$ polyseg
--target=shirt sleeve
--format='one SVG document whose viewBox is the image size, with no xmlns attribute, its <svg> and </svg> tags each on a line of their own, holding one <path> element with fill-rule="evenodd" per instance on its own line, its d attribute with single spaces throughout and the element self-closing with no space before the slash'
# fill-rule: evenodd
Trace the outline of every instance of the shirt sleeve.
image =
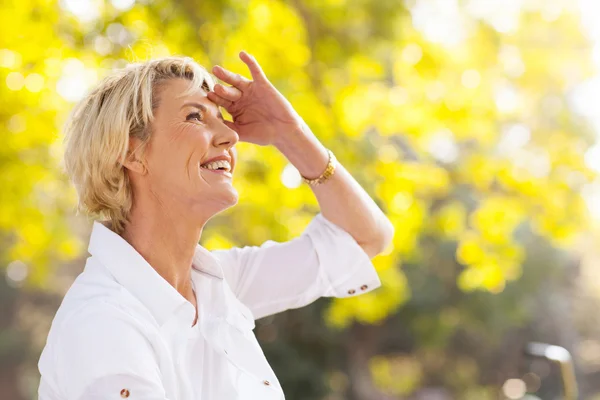
<svg viewBox="0 0 600 400">
<path fill-rule="evenodd" d="M 161 381 L 159 368 L 151 346 L 141 327 L 136 325 L 135 320 L 116 306 L 104 302 L 92 303 L 77 311 L 65 321 L 60 330 L 57 343 L 56 362 L 58 383 L 67 400 L 100 399 L 138 399 L 167 400 Z"/>
<path fill-rule="evenodd" d="M 153 382 L 149 381 L 142 377 L 131 374 L 117 374 L 104 376 L 95 380 L 85 388 L 83 394 L 77 399 L 82 400 L 121 400 L 125 399 L 134 400 L 168 400 L 161 393 L 161 389 Z"/>
<path fill-rule="evenodd" d="M 257 319 L 292 308 L 298 308 L 309 304 L 322 296 L 342 298 L 364 294 L 382 285 L 369 257 L 349 233 L 327 219 L 319 212 L 300 236 L 286 242 L 267 241 L 260 246 L 249 246 L 224 250 L 216 250 L 212 252 L 220 261 L 226 281 L 240 301 L 246 305 Z"/>
</svg>

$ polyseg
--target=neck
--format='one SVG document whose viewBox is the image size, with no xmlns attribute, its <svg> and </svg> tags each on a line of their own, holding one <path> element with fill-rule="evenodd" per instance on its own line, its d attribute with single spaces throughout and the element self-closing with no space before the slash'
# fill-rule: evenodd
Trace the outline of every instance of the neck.
<svg viewBox="0 0 600 400">
<path fill-rule="evenodd" d="M 169 208 L 162 204 L 153 203 L 148 199 L 133 206 L 122 236 L 155 270 L 185 298 L 195 305 L 193 289 L 191 283 L 191 268 L 196 246 L 199 241 L 204 225 L 209 218 L 200 220 L 191 218 L 183 213 L 176 211 L 177 207 Z"/>
</svg>

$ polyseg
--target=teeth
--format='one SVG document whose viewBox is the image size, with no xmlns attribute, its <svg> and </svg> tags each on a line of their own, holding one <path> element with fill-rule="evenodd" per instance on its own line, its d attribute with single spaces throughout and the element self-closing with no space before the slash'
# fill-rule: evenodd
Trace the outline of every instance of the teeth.
<svg viewBox="0 0 600 400">
<path fill-rule="evenodd" d="M 202 168 L 214 170 L 221 168 L 223 168 L 227 171 L 231 171 L 231 166 L 229 162 L 226 160 L 221 160 L 217 161 L 214 161 L 206 164 L 202 164 L 201 167 Z"/>
</svg>

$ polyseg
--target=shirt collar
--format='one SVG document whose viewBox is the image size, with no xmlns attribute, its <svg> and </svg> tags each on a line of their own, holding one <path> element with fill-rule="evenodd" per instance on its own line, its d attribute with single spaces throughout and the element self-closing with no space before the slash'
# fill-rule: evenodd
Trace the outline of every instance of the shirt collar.
<svg viewBox="0 0 600 400">
<path fill-rule="evenodd" d="M 203 272 L 212 276 L 219 279 L 223 279 L 224 277 L 223 270 L 216 257 L 209 251 L 202 246 L 197 244 L 194 255 L 192 267 L 198 271 Z"/>
<path fill-rule="evenodd" d="M 161 326 L 172 316 L 178 308 L 187 303 L 186 299 L 155 270 L 128 242 L 102 222 L 94 221 L 88 249 L 89 253 L 100 261 L 116 279 L 121 284 L 147 307 Z M 219 279 L 223 279 L 223 271 L 217 260 L 208 250 L 197 244 L 192 264 L 193 268 Z"/>
</svg>

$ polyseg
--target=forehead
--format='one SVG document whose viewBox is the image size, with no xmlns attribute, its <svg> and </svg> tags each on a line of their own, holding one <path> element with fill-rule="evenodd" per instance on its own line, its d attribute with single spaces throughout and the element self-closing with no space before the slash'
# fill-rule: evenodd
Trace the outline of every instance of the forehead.
<svg viewBox="0 0 600 400">
<path fill-rule="evenodd" d="M 171 78 L 160 83 L 157 93 L 160 99 L 169 100 L 163 103 L 184 102 L 192 98 L 196 100 L 202 100 L 202 98 L 206 98 L 207 93 L 204 89 L 200 87 L 190 90 L 192 82 L 189 80 L 181 78 Z"/>
<path fill-rule="evenodd" d="M 191 89 L 191 81 L 183 78 L 173 78 L 166 81 L 161 82 L 156 93 L 156 99 L 158 102 L 154 111 L 155 116 L 161 114 L 173 116 L 181 112 L 187 112 L 191 110 L 197 109 L 206 114 L 212 114 L 224 121 L 223 115 L 217 104 L 213 103 L 207 96 L 207 91 L 201 87 Z"/>
</svg>

